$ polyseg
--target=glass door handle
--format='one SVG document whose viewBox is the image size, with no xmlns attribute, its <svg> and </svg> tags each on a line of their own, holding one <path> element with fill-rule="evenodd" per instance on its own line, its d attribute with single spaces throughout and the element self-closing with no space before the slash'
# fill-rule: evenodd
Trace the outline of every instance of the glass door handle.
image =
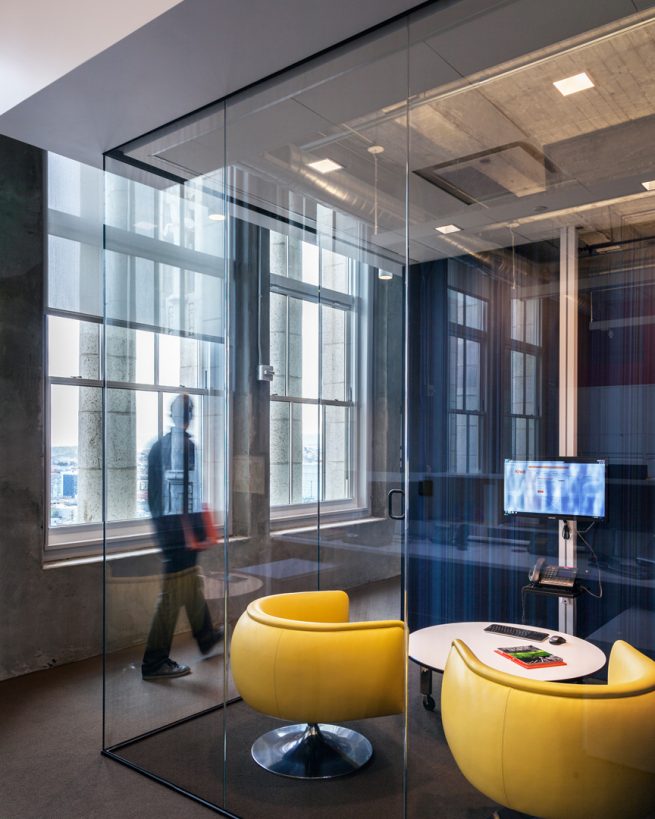
<svg viewBox="0 0 655 819">
<path fill-rule="evenodd" d="M 388 492 L 388 517 L 394 520 L 404 520 L 405 516 L 405 494 L 403 489 L 393 489 Z M 393 498 L 394 494 L 400 495 L 402 502 L 402 510 L 399 515 L 393 514 Z"/>
</svg>

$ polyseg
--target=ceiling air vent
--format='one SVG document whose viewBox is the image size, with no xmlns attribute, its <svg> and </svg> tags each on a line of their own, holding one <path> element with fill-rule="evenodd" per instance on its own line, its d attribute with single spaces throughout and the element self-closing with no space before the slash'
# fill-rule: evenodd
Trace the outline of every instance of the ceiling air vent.
<svg viewBox="0 0 655 819">
<path fill-rule="evenodd" d="M 543 192 L 561 179 L 561 174 L 553 163 L 533 146 L 525 142 L 514 142 L 508 144 L 414 171 L 420 177 L 467 204 L 481 203 L 507 196 L 521 197 Z"/>
</svg>

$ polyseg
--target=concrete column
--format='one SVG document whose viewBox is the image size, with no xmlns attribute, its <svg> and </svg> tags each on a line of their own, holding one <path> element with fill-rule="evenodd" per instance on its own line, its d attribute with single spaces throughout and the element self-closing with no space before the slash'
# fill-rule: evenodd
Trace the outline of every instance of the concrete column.
<svg viewBox="0 0 655 819">
<path fill-rule="evenodd" d="M 232 530 L 235 535 L 246 535 L 252 538 L 251 545 L 255 554 L 259 544 L 267 545 L 270 528 L 269 510 L 270 502 L 268 478 L 269 470 L 269 383 L 257 381 L 258 346 L 261 346 L 263 359 L 267 359 L 269 352 L 269 278 L 267 272 L 262 271 L 260 295 L 259 288 L 259 259 L 268 257 L 268 248 L 261 248 L 264 240 L 256 226 L 234 219 L 232 249 L 233 271 L 229 294 L 232 320 L 230 335 L 231 353 L 232 427 L 233 460 L 231 465 L 232 497 Z M 257 307 L 261 295 L 261 310 Z"/>
<path fill-rule="evenodd" d="M 563 456 L 577 456 L 578 404 L 578 243 L 576 227 L 565 227 L 560 231 L 560 283 L 559 382 L 560 399 L 559 406 L 559 454 Z M 559 521 L 559 565 L 577 566 L 576 542 L 577 538 L 576 523 L 572 521 L 568 523 L 570 535 L 566 540 L 563 536 L 563 521 Z M 576 603 L 575 599 L 559 598 L 559 630 L 574 634 L 576 622 Z"/>
<path fill-rule="evenodd" d="M 99 564 L 45 570 L 42 563 L 45 534 L 44 387 L 44 274 L 45 270 L 43 153 L 34 147 L 0 136 L 0 345 L 0 533 L 0 679 L 91 656 L 100 652 L 101 574 Z"/>
</svg>

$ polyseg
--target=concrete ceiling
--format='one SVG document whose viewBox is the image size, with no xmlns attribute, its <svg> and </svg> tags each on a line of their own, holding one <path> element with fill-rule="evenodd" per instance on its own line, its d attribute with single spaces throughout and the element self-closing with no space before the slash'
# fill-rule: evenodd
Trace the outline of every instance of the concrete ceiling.
<svg viewBox="0 0 655 819">
<path fill-rule="evenodd" d="M 4 87 L 0 133 L 90 164 L 100 165 L 103 152 L 241 88 L 415 6 L 418 0 L 275 0 L 138 0 L 116 0 L 109 6 L 96 0 L 63 0 L 48 4 L 41 0 L 0 0 L 0 87 Z"/>
<path fill-rule="evenodd" d="M 639 210 L 655 207 L 641 183 L 655 178 L 655 163 L 651 148 L 655 134 L 655 26 L 650 8 L 636 13 L 633 2 L 603 0 L 591 6 L 557 0 L 547 5 L 529 0 L 490 4 L 485 11 L 473 0 L 415 15 L 410 32 L 409 73 L 411 89 L 409 114 L 411 257 L 417 261 L 485 250 L 551 238 L 567 224 L 584 225 L 594 241 L 610 241 L 612 223 L 626 230 L 619 199 Z M 224 164 L 230 167 L 236 192 L 272 212 L 306 212 L 307 202 L 320 201 L 377 228 L 370 244 L 402 258 L 405 244 L 405 167 L 407 144 L 407 39 L 393 33 L 361 45 L 354 53 L 332 55 L 279 85 L 257 89 L 228 105 L 227 143 L 222 109 L 210 110 L 125 146 L 127 157 L 184 179 L 200 178 L 209 187 L 216 169 L 216 190 L 222 191 Z M 552 82 L 583 71 L 591 73 L 595 88 L 564 98 Z M 342 169 L 325 177 L 307 163 L 324 158 L 338 162 Z M 435 232 L 435 226 L 455 223 L 462 231 L 447 237 Z M 368 150 L 373 144 L 385 148 L 375 159 Z"/>
</svg>

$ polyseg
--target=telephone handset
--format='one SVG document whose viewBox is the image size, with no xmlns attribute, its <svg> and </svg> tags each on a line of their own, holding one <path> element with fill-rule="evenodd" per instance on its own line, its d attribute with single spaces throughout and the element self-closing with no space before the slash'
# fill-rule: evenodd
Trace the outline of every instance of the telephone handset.
<svg viewBox="0 0 655 819">
<path fill-rule="evenodd" d="M 535 585 L 562 587 L 568 589 L 573 588 L 576 580 L 576 568 L 545 564 L 545 558 L 539 558 L 529 574 L 529 580 Z"/>
</svg>

